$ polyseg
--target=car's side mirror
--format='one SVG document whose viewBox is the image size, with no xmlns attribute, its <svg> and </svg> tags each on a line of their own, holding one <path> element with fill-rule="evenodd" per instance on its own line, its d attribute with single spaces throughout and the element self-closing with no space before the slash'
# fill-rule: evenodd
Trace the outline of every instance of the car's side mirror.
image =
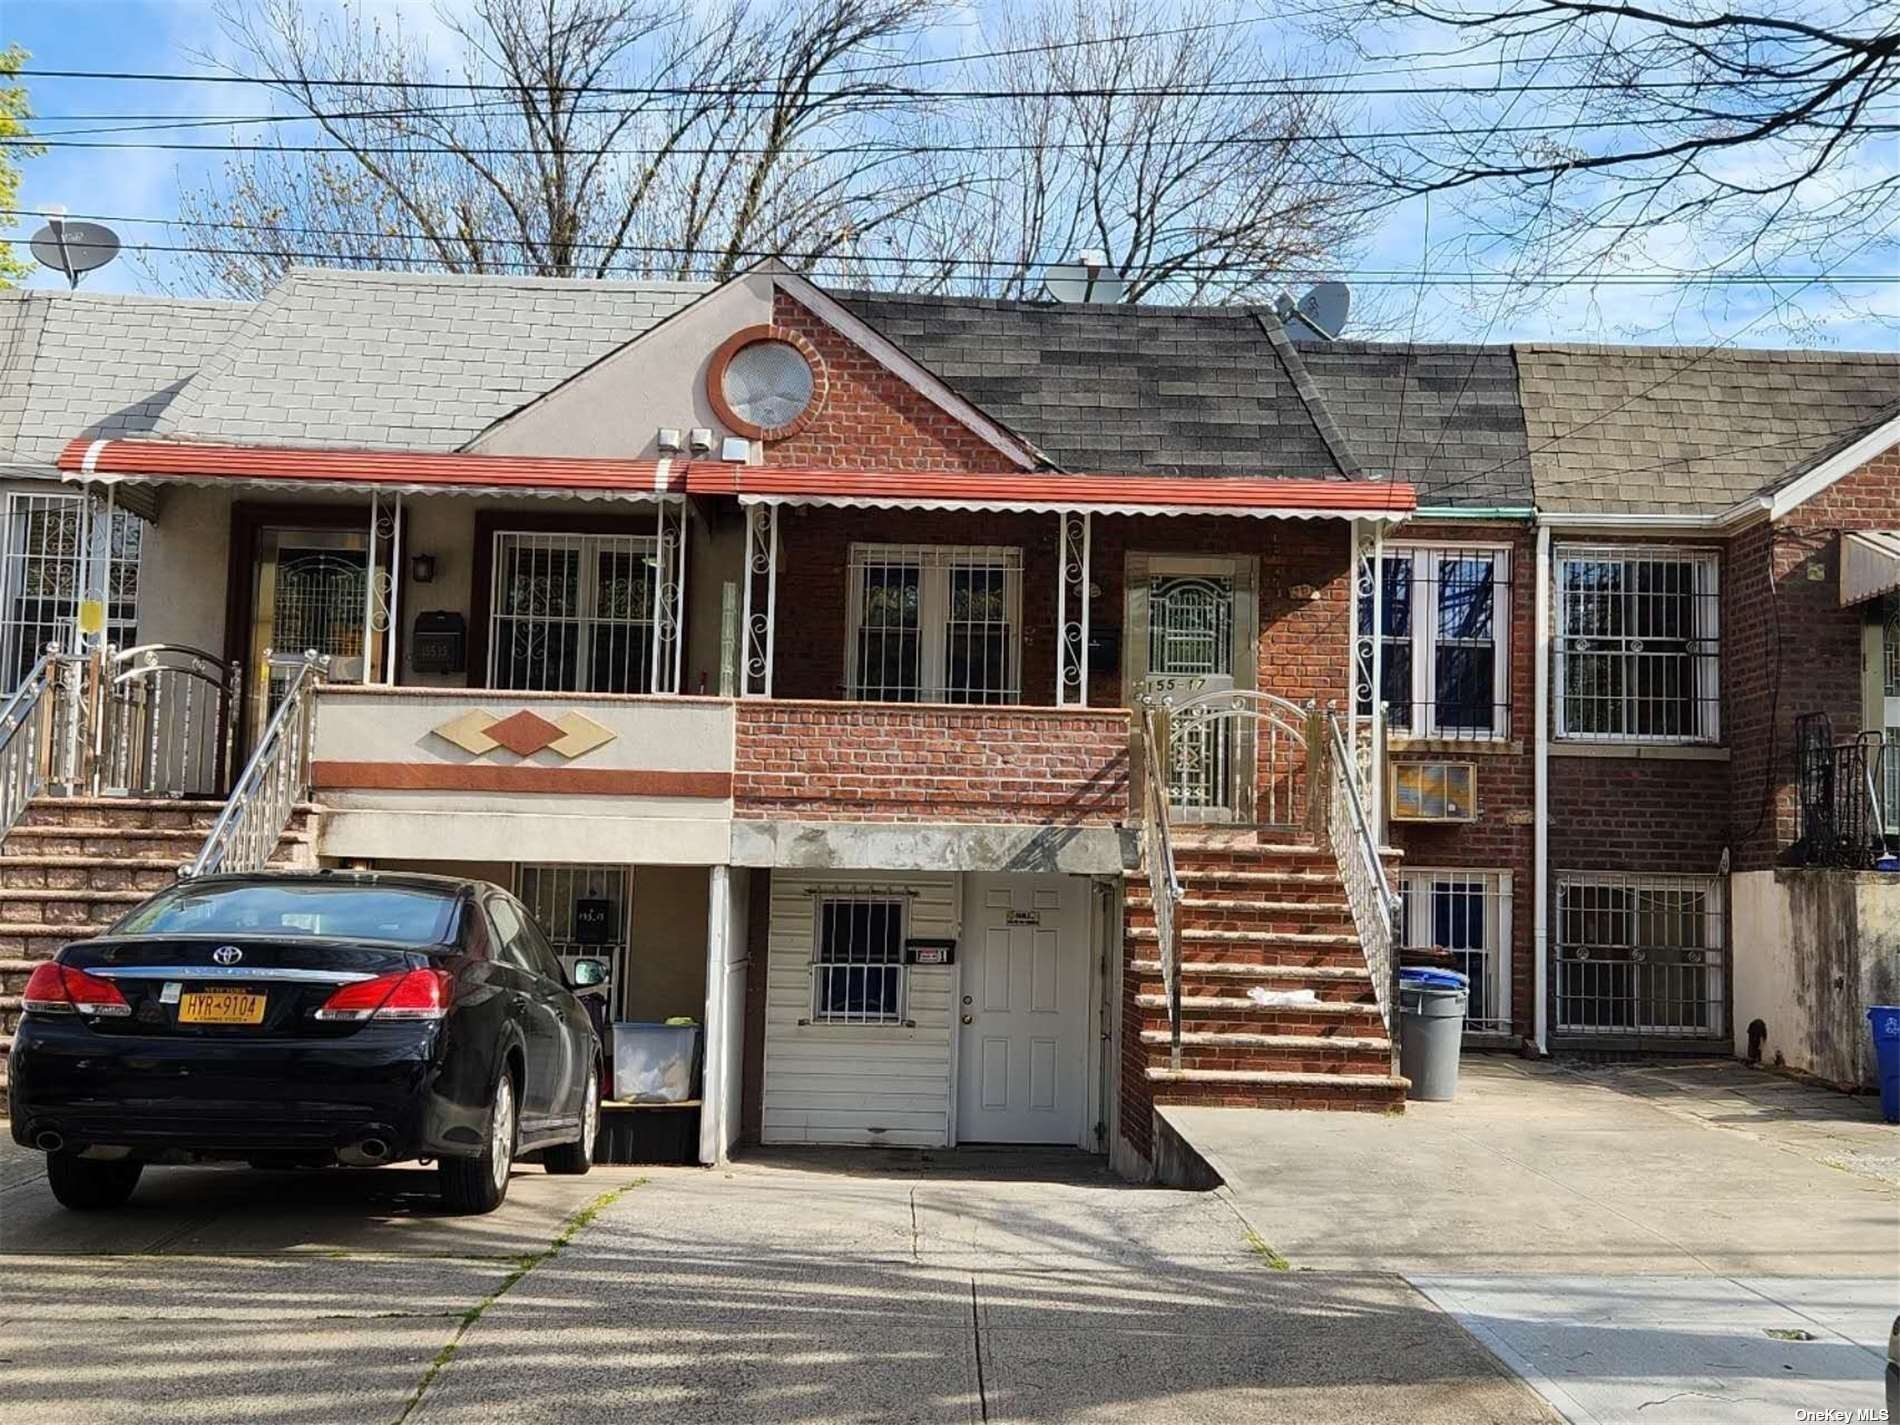
<svg viewBox="0 0 1900 1425">
<path fill-rule="evenodd" d="M 569 978 L 571 986 L 576 989 L 583 989 L 605 984 L 609 975 L 609 967 L 604 960 L 596 958 L 578 958 L 569 964 Z"/>
</svg>

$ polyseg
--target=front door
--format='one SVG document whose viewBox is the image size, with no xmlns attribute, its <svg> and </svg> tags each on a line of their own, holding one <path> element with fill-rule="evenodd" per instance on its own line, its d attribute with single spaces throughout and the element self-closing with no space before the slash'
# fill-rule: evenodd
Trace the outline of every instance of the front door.
<svg viewBox="0 0 1900 1425">
<path fill-rule="evenodd" d="M 957 1134 L 959 1142 L 1031 1143 L 1088 1145 L 1088 882 L 1069 876 L 970 876 L 962 941 L 960 1041 L 958 1047 Z"/>
<path fill-rule="evenodd" d="M 250 725 L 253 740 L 262 733 L 291 673 L 286 669 L 274 669 L 264 677 L 267 655 L 293 660 L 311 649 L 331 659 L 329 678 L 341 682 L 362 682 L 366 657 L 380 657 L 378 634 L 365 638 L 366 627 L 376 622 L 368 601 L 369 562 L 366 531 L 268 527 L 259 529 L 254 563 L 253 622 L 246 676 L 252 699 Z"/>
<path fill-rule="evenodd" d="M 1166 693 L 1175 704 L 1198 693 L 1253 686 L 1255 611 L 1253 568 L 1250 560 L 1190 558 L 1130 555 L 1128 624 L 1132 642 L 1130 695 Z M 1242 821 L 1250 812 L 1252 741 L 1246 719 L 1218 718 L 1177 728 L 1168 771 L 1172 809 L 1183 820 Z"/>
</svg>

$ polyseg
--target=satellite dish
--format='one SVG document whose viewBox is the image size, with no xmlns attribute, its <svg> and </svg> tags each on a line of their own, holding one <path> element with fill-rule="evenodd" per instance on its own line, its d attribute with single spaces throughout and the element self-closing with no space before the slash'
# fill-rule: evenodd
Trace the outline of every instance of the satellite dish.
<svg viewBox="0 0 1900 1425">
<path fill-rule="evenodd" d="M 104 225 L 92 222 L 67 220 L 56 217 L 30 238 L 30 250 L 41 264 L 66 276 L 75 289 L 82 275 L 108 264 L 119 254 L 121 244 L 117 235 Z"/>
<path fill-rule="evenodd" d="M 1119 303 L 1125 299 L 1127 282 L 1108 268 L 1106 254 L 1088 252 L 1081 254 L 1077 262 L 1051 265 L 1045 273 L 1043 292 L 1048 299 L 1060 303 Z"/>
<path fill-rule="evenodd" d="M 1337 338 L 1347 319 L 1350 306 L 1350 290 L 1345 283 L 1330 281 L 1317 284 L 1296 305 L 1284 300 L 1278 305 L 1282 316 L 1289 319 L 1295 339 L 1300 339 L 1302 326 L 1323 339 L 1330 341 Z"/>
</svg>

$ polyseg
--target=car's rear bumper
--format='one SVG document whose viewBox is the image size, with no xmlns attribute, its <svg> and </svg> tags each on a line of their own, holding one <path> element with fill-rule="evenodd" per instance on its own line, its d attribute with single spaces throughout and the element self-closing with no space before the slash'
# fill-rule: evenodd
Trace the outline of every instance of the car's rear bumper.
<svg viewBox="0 0 1900 1425">
<path fill-rule="evenodd" d="M 470 1151 L 466 1113 L 435 1092 L 438 1027 L 432 1024 L 369 1025 L 349 1037 L 330 1040 L 193 1040 L 100 1033 L 79 1022 L 28 1017 L 22 1024 L 8 1063 L 12 1135 L 22 1146 L 45 1147 L 54 1135 L 64 1148 L 125 1147 L 144 1157 L 335 1153 L 375 1140 L 388 1160 Z"/>
</svg>

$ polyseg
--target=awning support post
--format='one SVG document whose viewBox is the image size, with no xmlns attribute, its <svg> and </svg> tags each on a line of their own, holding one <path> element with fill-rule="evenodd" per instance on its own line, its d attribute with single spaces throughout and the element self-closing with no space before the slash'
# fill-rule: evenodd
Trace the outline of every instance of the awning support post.
<svg viewBox="0 0 1900 1425">
<path fill-rule="evenodd" d="M 746 507 L 746 559 L 743 576 L 742 650 L 740 688 L 741 696 L 770 698 L 773 694 L 773 671 L 775 644 L 775 615 L 779 534 L 778 505 L 760 502 Z"/>
<path fill-rule="evenodd" d="M 1089 511 L 1066 511 L 1059 514 L 1058 646 L 1056 705 L 1061 706 L 1088 706 L 1092 516 Z"/>
<path fill-rule="evenodd" d="M 651 584 L 654 633 L 649 683 L 651 692 L 670 693 L 680 691 L 684 641 L 681 619 L 684 602 L 686 545 L 686 497 L 661 494 L 656 501 L 656 542 Z"/>
</svg>

